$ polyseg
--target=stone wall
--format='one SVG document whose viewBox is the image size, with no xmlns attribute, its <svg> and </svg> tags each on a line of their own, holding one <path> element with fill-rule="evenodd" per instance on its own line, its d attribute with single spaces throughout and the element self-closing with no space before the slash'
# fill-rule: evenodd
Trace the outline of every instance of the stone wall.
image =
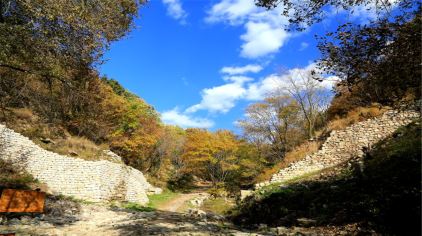
<svg viewBox="0 0 422 236">
<path fill-rule="evenodd" d="M 145 205 L 148 201 L 147 193 L 157 193 L 161 190 L 150 185 L 140 171 L 128 166 L 104 160 L 96 161 L 88 161 L 61 155 L 45 150 L 35 144 L 27 138 L 0 124 L 0 158 L 10 160 L 13 162 L 24 166 L 26 170 L 41 182 L 46 184 L 50 193 L 71 196 L 81 199 L 92 201 L 102 201 L 115 200 L 135 202 Z"/>
<path fill-rule="evenodd" d="M 354 124 L 342 130 L 332 131 L 320 150 L 313 154 L 308 156 L 301 160 L 290 164 L 287 168 L 281 169 L 278 173 L 273 175 L 270 181 L 257 184 L 254 188 L 259 188 L 272 183 L 283 182 L 302 176 L 323 170 L 323 169 L 335 166 L 349 160 L 353 157 L 360 157 L 364 155 L 364 150 L 369 148 L 373 145 L 389 136 L 400 127 L 408 124 L 414 119 L 420 117 L 419 112 L 413 111 L 399 111 L 391 110 L 384 113 L 382 116 Z"/>
</svg>

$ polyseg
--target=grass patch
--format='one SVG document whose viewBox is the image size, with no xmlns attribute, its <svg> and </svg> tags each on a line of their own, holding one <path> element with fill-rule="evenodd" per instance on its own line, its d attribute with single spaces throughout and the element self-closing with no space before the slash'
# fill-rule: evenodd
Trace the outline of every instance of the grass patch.
<svg viewBox="0 0 422 236">
<path fill-rule="evenodd" d="M 148 206 L 143 206 L 139 204 L 130 202 L 125 204 L 124 204 L 121 206 L 125 209 L 136 211 L 147 212 L 151 212 L 156 210 L 152 207 Z"/>
<path fill-rule="evenodd" d="M 201 210 L 205 211 L 206 212 L 211 212 L 219 215 L 223 215 L 227 213 L 231 208 L 235 206 L 234 201 L 230 200 L 226 200 L 225 198 L 219 197 L 217 198 L 212 198 L 205 200 L 202 206 L 201 205 Z"/>
<path fill-rule="evenodd" d="M 59 139 L 55 140 L 55 143 L 47 144 L 41 143 L 40 145 L 44 148 L 50 151 L 63 155 L 74 156 L 72 157 L 80 158 L 86 160 L 96 160 L 107 159 L 106 155 L 103 152 L 103 150 L 107 150 L 108 146 L 104 144 L 102 145 L 98 145 L 84 137 L 71 136 L 65 139 Z M 76 153 L 78 155 L 72 155 Z"/>
<path fill-rule="evenodd" d="M 149 200 L 148 207 L 152 207 L 150 208 L 156 209 L 158 208 L 164 204 L 180 195 L 180 193 L 169 191 L 171 190 L 166 189 L 160 194 L 156 194 L 150 195 L 148 196 Z"/>
</svg>

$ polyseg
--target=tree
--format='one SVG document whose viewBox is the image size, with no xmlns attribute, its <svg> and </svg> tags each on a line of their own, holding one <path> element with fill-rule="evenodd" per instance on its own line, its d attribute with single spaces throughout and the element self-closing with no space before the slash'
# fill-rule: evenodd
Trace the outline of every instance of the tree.
<svg viewBox="0 0 422 236">
<path fill-rule="evenodd" d="M 300 110 L 306 123 L 307 136 L 310 140 L 314 137 L 315 127 L 318 121 L 322 116 L 321 116 L 328 107 L 330 100 L 330 92 L 323 88 L 320 82 L 316 80 L 317 76 L 315 71 L 309 70 L 299 71 L 298 73 L 288 74 L 282 78 L 285 80 L 280 83 L 278 90 L 280 94 L 288 94 L 296 101 L 300 108 Z"/>
<path fill-rule="evenodd" d="M 301 124 L 300 109 L 299 105 L 292 97 L 283 95 L 274 95 L 266 98 L 263 102 L 259 102 L 251 105 L 246 109 L 246 119 L 239 122 L 240 127 L 242 128 L 246 137 L 257 146 L 258 150 L 264 150 L 266 145 L 272 151 L 268 154 L 264 154 L 270 163 L 277 160 L 281 160 L 284 156 L 285 152 L 298 143 L 301 135 Z"/>
<path fill-rule="evenodd" d="M 412 0 L 389 1 L 385 0 L 353 0 L 349 1 L 333 0 L 310 0 L 302 1 L 280 0 L 257 0 L 256 4 L 268 9 L 279 7 L 284 9 L 282 14 L 288 18 L 290 29 L 295 30 L 302 30 L 313 24 L 321 21 L 332 8 L 352 13 L 356 7 L 364 7 L 369 11 L 378 13 L 369 23 L 362 25 L 350 22 L 340 25 L 336 31 L 328 33 L 325 37 L 320 37 L 320 42 L 318 46 L 323 55 L 318 64 L 318 68 L 330 74 L 336 75 L 343 80 L 336 89 L 335 108 L 330 110 L 330 115 L 338 111 L 341 115 L 349 109 L 359 106 L 366 106 L 373 102 L 390 105 L 402 100 L 414 100 L 420 98 L 421 56 L 421 2 Z"/>
<path fill-rule="evenodd" d="M 416 98 L 420 98 L 421 58 L 421 43 L 422 31 L 421 8 L 417 8 L 412 15 L 400 16 L 393 22 L 385 20 L 375 22 L 369 25 L 359 26 L 348 24 L 342 26 L 334 33 L 330 33 L 320 39 L 319 48 L 322 53 L 322 58 L 319 63 L 321 68 L 324 68 L 326 72 L 336 75 L 343 80 L 337 91 L 337 100 L 341 96 L 347 96 L 351 98 L 346 104 L 354 102 L 354 106 L 364 106 L 374 102 L 383 104 L 390 105 L 411 94 Z M 340 90 L 342 87 L 347 89 Z"/>
<path fill-rule="evenodd" d="M 125 35 L 131 28 L 141 2 L 136 0 L 107 1 L 95 0 L 72 1 L 68 0 L 36 0 L 32 1 L 16 0 L 0 0 L 0 91 L 3 110 L 9 106 L 32 106 L 39 114 L 46 115 L 50 122 L 55 119 L 70 120 L 73 113 L 78 112 L 83 107 L 86 91 L 92 86 L 91 82 L 97 78 L 94 68 L 98 64 L 104 51 L 112 41 L 117 40 Z M 20 89 L 16 92 L 9 84 L 18 84 Z"/>
<path fill-rule="evenodd" d="M 220 130 L 214 133 L 201 129 L 191 128 L 186 130 L 186 140 L 182 157 L 186 166 L 184 171 L 205 179 L 211 181 L 214 187 L 220 183 L 224 183 L 232 172 L 238 168 L 236 162 L 237 160 L 235 154 L 238 147 L 238 142 L 234 134 L 226 130 Z"/>
<path fill-rule="evenodd" d="M 286 16 L 289 20 L 290 29 L 297 30 L 303 30 L 307 27 L 315 23 L 317 23 L 325 19 L 331 8 L 332 9 L 344 10 L 348 12 L 353 12 L 355 6 L 362 6 L 369 11 L 377 13 L 377 19 L 387 18 L 391 16 L 393 9 L 400 9 L 401 13 L 405 14 L 409 9 L 413 9 L 419 4 L 418 1 L 410 0 L 401 0 L 397 2 L 386 0 L 350 0 L 346 1 L 342 0 L 307 0 L 303 1 L 283 0 L 256 0 L 255 2 L 257 6 L 263 7 L 270 9 L 277 7 L 282 7 L 283 9 L 282 15 Z M 393 7 L 393 4 L 398 5 Z"/>
<path fill-rule="evenodd" d="M 76 75 L 82 70 L 88 70 L 101 56 L 103 51 L 111 42 L 120 38 L 126 34 L 133 24 L 133 19 L 136 15 L 141 2 L 136 0 L 107 1 L 95 0 L 74 1 L 68 0 L 36 0 L 32 1 L 16 0 L 0 0 L 0 67 L 42 77 L 64 80 L 67 76 Z"/>
<path fill-rule="evenodd" d="M 185 164 L 182 159 L 183 149 L 186 137 L 186 133 L 185 130 L 177 126 L 165 125 L 163 131 L 158 141 L 154 155 L 156 160 L 155 170 L 154 172 L 160 175 L 162 180 L 168 180 L 171 178 L 178 179 L 181 175 L 181 171 Z"/>
</svg>

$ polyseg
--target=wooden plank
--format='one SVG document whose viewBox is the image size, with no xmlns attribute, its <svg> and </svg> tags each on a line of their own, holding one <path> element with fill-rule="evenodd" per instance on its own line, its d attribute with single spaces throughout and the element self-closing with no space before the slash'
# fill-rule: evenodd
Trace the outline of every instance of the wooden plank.
<svg viewBox="0 0 422 236">
<path fill-rule="evenodd" d="M 0 202 L 0 212 L 16 212 L 25 213 L 23 212 L 30 213 L 42 213 L 44 210 L 45 197 L 45 193 L 36 191 L 24 190 L 4 189 L 1 195 Z"/>
</svg>

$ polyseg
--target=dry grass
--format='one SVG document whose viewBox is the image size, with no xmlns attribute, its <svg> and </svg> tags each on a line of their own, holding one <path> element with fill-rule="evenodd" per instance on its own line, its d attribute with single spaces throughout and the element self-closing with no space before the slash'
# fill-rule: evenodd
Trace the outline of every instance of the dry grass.
<svg viewBox="0 0 422 236">
<path fill-rule="evenodd" d="M 257 183 L 269 180 L 273 174 L 277 173 L 280 169 L 285 168 L 291 163 L 298 161 L 315 152 L 320 148 L 321 142 L 313 141 L 315 142 L 312 142 L 308 141 L 296 147 L 291 151 L 286 154 L 283 160 L 272 167 L 263 171 L 262 173 L 255 178 L 255 182 Z"/>
<path fill-rule="evenodd" d="M 103 150 L 110 149 L 106 144 L 99 145 L 83 137 L 73 136 L 64 128 L 59 125 L 50 124 L 42 121 L 40 118 L 29 109 L 25 108 L 13 108 L 7 118 L 7 126 L 17 132 L 29 138 L 34 142 L 45 149 L 59 154 L 71 156 L 87 160 L 92 160 L 109 159 L 103 154 Z M 46 138 L 50 139 L 54 142 L 46 144 L 40 140 Z M 78 155 L 71 155 L 76 154 Z"/>
<path fill-rule="evenodd" d="M 19 108 L 21 109 L 16 108 L 11 110 L 13 111 L 13 114 L 17 119 L 22 120 L 29 121 L 33 121 L 34 117 L 35 119 L 36 117 L 30 109 L 24 108 Z"/>
<path fill-rule="evenodd" d="M 41 145 L 48 150 L 64 155 L 68 155 L 87 160 L 97 160 L 104 159 L 103 150 L 109 149 L 107 145 L 101 145 L 99 146 L 93 142 L 83 137 L 71 136 L 65 139 L 55 140 L 55 143 L 45 144 Z"/>
<path fill-rule="evenodd" d="M 343 129 L 355 123 L 368 119 L 382 115 L 389 108 L 385 107 L 382 107 L 377 104 L 373 104 L 372 106 L 368 107 L 359 107 L 349 111 L 345 117 L 336 117 L 328 123 L 327 128 L 326 128 L 328 131 L 335 130 Z"/>
</svg>

